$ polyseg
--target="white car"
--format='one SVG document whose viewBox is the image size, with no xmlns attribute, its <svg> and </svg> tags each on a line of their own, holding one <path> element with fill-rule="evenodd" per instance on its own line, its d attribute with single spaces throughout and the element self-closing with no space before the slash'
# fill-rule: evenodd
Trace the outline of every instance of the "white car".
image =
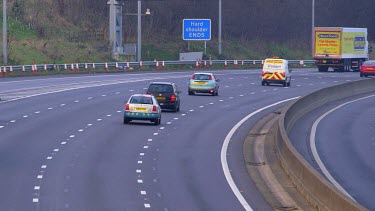
<svg viewBox="0 0 375 211">
<path fill-rule="evenodd" d="M 124 117 L 124 121 L 123 119 L 124 124 L 126 124 L 133 120 L 145 120 L 153 122 L 155 125 L 159 125 L 161 122 L 161 109 L 157 101 L 154 96 L 147 94 L 135 94 L 130 97 L 125 106 Z"/>
</svg>

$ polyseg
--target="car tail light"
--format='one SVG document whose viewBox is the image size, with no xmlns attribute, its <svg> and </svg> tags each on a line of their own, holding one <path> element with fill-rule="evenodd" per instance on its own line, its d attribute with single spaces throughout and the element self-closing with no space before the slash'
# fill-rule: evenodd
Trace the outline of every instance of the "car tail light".
<svg viewBox="0 0 375 211">
<path fill-rule="evenodd" d="M 209 80 L 213 80 L 213 76 L 211 74 Z"/>
<path fill-rule="evenodd" d="M 320 63 L 320 60 L 315 60 L 315 63 Z"/>
<path fill-rule="evenodd" d="M 174 102 L 176 99 L 176 98 L 175 94 L 172 94 L 170 98 L 170 100 Z"/>
<path fill-rule="evenodd" d="M 157 107 L 155 106 L 153 106 L 153 110 L 151 111 L 156 112 L 157 112 Z"/>
<path fill-rule="evenodd" d="M 193 76 L 192 74 L 191 79 L 194 79 L 194 75 Z"/>
<path fill-rule="evenodd" d="M 265 74 L 264 70 L 263 72 L 262 70 L 262 76 L 266 75 Z"/>
<path fill-rule="evenodd" d="M 125 109 L 127 111 L 131 110 L 130 109 L 130 108 L 129 104 L 126 104 Z"/>
</svg>

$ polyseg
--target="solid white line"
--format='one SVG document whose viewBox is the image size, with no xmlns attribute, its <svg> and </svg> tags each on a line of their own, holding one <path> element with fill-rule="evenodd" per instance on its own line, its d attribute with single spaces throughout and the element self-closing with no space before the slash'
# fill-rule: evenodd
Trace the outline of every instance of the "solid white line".
<svg viewBox="0 0 375 211">
<path fill-rule="evenodd" d="M 310 138 L 310 147 L 313 154 L 314 158 L 319 166 L 319 167 L 328 180 L 338 189 L 343 193 L 354 200 L 355 201 L 349 194 L 333 177 L 329 172 L 321 160 L 316 147 L 316 138 L 315 140 L 317 128 L 320 121 L 333 112 L 346 105 L 362 100 L 373 97 L 375 97 L 375 95 L 365 97 L 361 98 L 344 103 L 330 110 L 318 118 L 314 123 L 311 129 Z"/>
<path fill-rule="evenodd" d="M 231 130 L 227 135 L 224 141 L 221 152 L 221 160 L 223 171 L 228 183 L 231 188 L 233 192 L 244 208 L 248 211 L 252 211 L 253 210 L 247 202 L 239 190 L 234 181 L 231 175 L 228 164 L 227 159 L 227 154 L 229 143 L 232 137 L 239 127 L 246 121 L 253 116 L 264 110 L 283 103 L 300 98 L 298 97 L 293 97 L 295 98 L 290 98 L 264 107 L 253 112 L 244 118 L 234 126 Z"/>
</svg>

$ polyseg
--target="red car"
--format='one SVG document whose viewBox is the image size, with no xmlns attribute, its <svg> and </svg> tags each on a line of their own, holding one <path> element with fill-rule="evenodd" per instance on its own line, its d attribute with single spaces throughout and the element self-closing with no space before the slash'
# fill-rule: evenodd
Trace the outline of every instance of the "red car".
<svg viewBox="0 0 375 211">
<path fill-rule="evenodd" d="M 375 60 L 368 60 L 370 61 L 365 61 L 362 65 L 360 71 L 360 77 L 369 77 L 367 76 L 371 75 L 375 76 Z"/>
</svg>

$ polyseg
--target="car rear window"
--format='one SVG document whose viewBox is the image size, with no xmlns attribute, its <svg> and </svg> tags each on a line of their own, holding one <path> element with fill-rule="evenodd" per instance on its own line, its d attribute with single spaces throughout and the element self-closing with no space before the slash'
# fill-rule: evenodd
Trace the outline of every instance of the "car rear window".
<svg viewBox="0 0 375 211">
<path fill-rule="evenodd" d="M 365 61 L 363 65 L 370 66 L 375 66 L 375 61 L 366 61 L 366 63 Z"/>
<path fill-rule="evenodd" d="M 211 80 L 210 77 L 212 75 L 202 74 L 194 74 L 194 75 L 193 79 L 196 80 Z"/>
<path fill-rule="evenodd" d="M 135 104 L 153 104 L 152 98 L 151 97 L 143 96 L 133 96 L 130 101 L 130 103 Z"/>
<path fill-rule="evenodd" d="M 173 89 L 172 85 L 166 84 L 151 84 L 149 87 L 148 92 L 153 93 L 173 93 Z"/>
</svg>

